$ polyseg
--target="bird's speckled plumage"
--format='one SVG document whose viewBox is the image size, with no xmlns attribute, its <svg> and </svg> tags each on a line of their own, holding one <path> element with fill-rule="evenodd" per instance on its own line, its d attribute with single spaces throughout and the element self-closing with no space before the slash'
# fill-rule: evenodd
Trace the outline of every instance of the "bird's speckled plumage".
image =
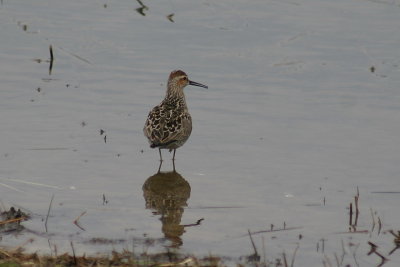
<svg viewBox="0 0 400 267">
<path fill-rule="evenodd" d="M 183 90 L 187 85 L 191 85 L 209 88 L 206 86 L 189 80 L 186 74 L 180 70 L 172 71 L 168 80 L 167 91 L 164 100 L 150 111 L 143 130 L 145 135 L 148 139 L 151 148 L 168 149 L 171 151 L 174 150 L 173 160 L 175 157 L 175 150 L 184 144 L 188 139 L 192 130 L 192 120 L 187 107 L 185 97 Z M 161 150 L 160 153 L 160 160 L 162 160 L 161 155 Z"/>
</svg>

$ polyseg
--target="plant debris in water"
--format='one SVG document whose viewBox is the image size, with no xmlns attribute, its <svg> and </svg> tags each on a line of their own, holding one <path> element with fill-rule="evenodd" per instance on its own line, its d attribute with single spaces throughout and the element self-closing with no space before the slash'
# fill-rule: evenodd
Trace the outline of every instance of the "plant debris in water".
<svg viewBox="0 0 400 267">
<path fill-rule="evenodd" d="M 23 249 L 19 248 L 15 250 L 6 250 L 0 249 L 0 267 L 11 266 L 15 267 L 24 266 L 50 266 L 56 266 L 60 267 L 69 266 L 77 266 L 81 267 L 92 266 L 133 266 L 137 267 L 148 266 L 155 266 L 164 267 L 181 266 L 212 267 L 223 266 L 221 258 L 216 257 L 207 257 L 199 259 L 194 257 L 171 252 L 160 253 L 151 255 L 145 254 L 137 255 L 129 251 L 124 251 L 120 253 L 113 251 L 111 255 L 83 256 L 77 257 L 79 256 L 71 255 L 66 253 L 58 256 L 42 256 L 35 253 L 29 254 L 23 253 Z"/>
<path fill-rule="evenodd" d="M 247 266 L 270 267 L 296 266 L 296 256 L 299 249 L 300 243 L 290 253 L 284 252 L 271 257 L 266 257 L 266 251 L 264 237 L 262 236 L 263 245 L 261 249 L 256 244 L 253 237 L 260 234 L 298 229 L 303 227 L 288 227 L 285 221 L 282 228 L 276 228 L 271 224 L 270 229 L 261 231 L 247 231 L 253 250 L 252 255 L 243 255 L 237 259 L 217 257 L 196 257 L 191 255 L 179 253 L 180 242 L 173 243 L 180 240 L 180 231 L 172 240 L 172 246 L 166 247 L 166 252 L 150 254 L 146 251 L 141 253 L 125 249 L 121 251 L 114 250 L 104 254 L 98 253 L 91 255 L 76 255 L 72 241 L 70 242 L 72 253 L 57 253 L 57 247 L 49 255 L 24 253 L 24 246 L 34 239 L 30 239 L 16 248 L 0 247 L 0 267 L 21 266 L 38 266 L 42 267 L 53 266 L 94 266 L 177 267 L 214 267 L 231 266 L 234 262 L 239 267 Z M 388 229 L 382 229 L 382 222 L 377 213 L 370 209 L 371 219 L 370 229 L 364 222 L 359 226 L 359 216 L 361 209 L 359 188 L 349 206 L 348 230 L 337 234 L 370 234 L 370 238 L 364 244 L 369 245 L 369 252 L 364 255 L 378 262 L 378 266 L 383 266 L 399 253 L 400 245 L 400 230 Z M 161 212 L 158 203 L 171 203 L 171 201 L 161 201 L 162 197 L 158 194 L 160 186 L 164 188 L 169 186 L 170 190 L 179 188 L 181 192 L 180 201 L 172 201 L 174 203 L 180 203 L 179 210 L 185 205 L 190 193 L 190 187 L 185 188 L 184 179 L 179 177 L 177 173 L 173 174 L 178 177 L 171 177 L 172 173 L 158 173 L 147 180 L 143 187 L 147 208 L 153 209 L 157 213 Z M 336 260 L 336 266 L 359 266 L 359 258 L 356 254 L 362 243 L 353 239 L 346 244 L 341 240 L 342 250 L 333 253 L 334 258 L 326 253 L 325 248 L 326 239 L 322 238 L 317 242 L 317 252 L 324 253 L 323 266 L 334 266 L 330 263 Z M 25 229 L 20 222 L 29 219 L 29 215 L 19 209 L 11 208 L 0 213 L 0 234 L 20 231 Z M 101 245 L 110 245 L 125 244 L 127 240 L 123 239 L 107 239 L 99 237 L 83 241 L 84 244 Z M 390 247 L 384 246 L 375 238 L 384 234 L 392 234 L 393 240 Z M 181 228 L 200 225 L 203 219 L 199 219 L 197 223 L 181 225 L 179 216 L 178 221 L 173 222 Z M 154 245 L 155 239 L 147 238 L 140 243 L 148 247 Z M 83 212 L 75 219 L 74 224 L 84 230 L 79 224 L 79 219 L 87 212 Z M 158 184 L 158 180 L 166 181 L 170 178 L 169 184 Z M 166 234 L 166 239 L 172 238 L 172 234 Z M 107 200 L 104 193 L 103 201 Z M 50 201 L 49 210 L 50 211 L 52 201 Z M 300 241 L 303 234 L 299 234 Z M 348 265 L 349 261 L 355 264 Z"/>
<path fill-rule="evenodd" d="M 19 209 L 17 210 L 13 207 L 9 207 L 11 208 L 7 211 L 5 211 L 0 213 L 0 233 L 3 232 L 16 231 L 20 231 L 24 228 L 20 224 L 20 222 L 29 219 L 29 215 L 23 212 Z"/>
</svg>

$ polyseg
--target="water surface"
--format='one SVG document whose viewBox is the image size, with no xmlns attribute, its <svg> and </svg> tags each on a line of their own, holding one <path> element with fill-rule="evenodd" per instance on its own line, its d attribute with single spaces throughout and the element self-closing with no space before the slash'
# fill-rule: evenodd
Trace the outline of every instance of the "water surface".
<svg viewBox="0 0 400 267">
<path fill-rule="evenodd" d="M 263 242 L 267 259 L 272 260 L 284 251 L 290 256 L 299 245 L 295 262 L 300 266 L 317 266 L 326 257 L 335 262 L 334 254 L 341 255 L 345 250 L 344 262 L 354 265 L 353 252 L 361 266 L 373 266 L 381 260 L 375 255 L 367 256 L 370 241 L 379 245 L 379 251 L 391 260 L 384 266 L 397 266 L 400 262 L 398 250 L 388 256 L 394 245 L 389 229 L 399 230 L 400 154 L 400 101 L 399 83 L 400 3 L 396 1 L 217 1 L 175 1 L 161 2 L 143 1 L 145 8 L 135 1 L 36 1 L 3 1 L 0 10 L 0 75 L 1 79 L 0 116 L 1 129 L 0 198 L 4 209 L 15 206 L 31 212 L 32 220 L 23 223 L 27 230 L 18 235 L 2 235 L 0 245 L 17 246 L 34 237 L 34 242 L 26 245 L 28 250 L 51 254 L 55 247 L 59 251 L 71 251 L 70 244 L 72 240 L 77 254 L 101 252 L 133 247 L 137 251 L 158 251 L 170 246 L 180 248 L 182 252 L 201 254 L 213 253 L 233 257 L 251 255 L 253 251 L 247 232 L 286 228 L 282 231 L 255 233 L 253 237 L 261 255 Z M 172 173 L 172 155 L 164 150 L 163 174 L 158 174 L 158 152 L 150 149 L 141 131 L 148 111 L 162 100 L 169 71 L 182 68 L 192 80 L 209 85 L 209 90 L 188 86 L 185 91 L 194 126 L 191 138 L 177 153 L 176 173 Z M 366 234 L 349 234 L 349 207 L 359 188 L 360 215 L 357 230 L 368 230 Z M 50 76 L 48 61 L 50 44 L 53 48 L 55 59 Z M 46 232 L 44 225 L 50 201 L 54 194 Z M 379 218 L 382 223 L 382 231 L 372 225 Z M 72 222 L 84 213 L 79 219 L 79 227 Z"/>
</svg>

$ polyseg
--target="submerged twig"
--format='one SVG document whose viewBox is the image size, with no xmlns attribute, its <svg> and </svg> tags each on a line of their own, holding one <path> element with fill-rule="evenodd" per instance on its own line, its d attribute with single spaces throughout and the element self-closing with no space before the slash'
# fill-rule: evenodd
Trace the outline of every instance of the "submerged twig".
<svg viewBox="0 0 400 267">
<path fill-rule="evenodd" d="M 108 200 L 107 200 L 105 195 L 104 192 L 102 198 L 103 196 L 103 205 L 108 204 Z"/>
<path fill-rule="evenodd" d="M 380 234 L 382 227 L 382 223 L 380 218 L 378 215 L 378 236 Z"/>
<path fill-rule="evenodd" d="M 86 211 L 85 211 L 81 213 L 73 222 L 77 227 L 84 231 L 85 231 L 85 229 L 79 225 L 78 221 L 82 216 L 86 214 Z"/>
<path fill-rule="evenodd" d="M 11 223 L 20 222 L 28 218 L 29 217 L 18 217 L 20 218 L 15 218 L 7 220 L 1 221 L 0 220 L 0 225 L 3 225 Z"/>
<path fill-rule="evenodd" d="M 350 203 L 349 210 L 349 224 L 350 228 L 352 225 L 352 216 L 353 214 L 352 203 Z"/>
<path fill-rule="evenodd" d="M 340 267 L 340 264 L 338 256 L 336 252 L 335 251 L 334 255 L 337 266 L 338 267 Z"/>
<path fill-rule="evenodd" d="M 356 253 L 358 248 L 360 244 L 358 244 L 354 245 L 355 249 L 352 251 L 352 255 L 356 265 L 359 266 L 358 262 L 356 258 Z"/>
<path fill-rule="evenodd" d="M 400 248 L 400 231 L 398 231 L 398 234 L 394 233 L 394 231 L 393 230 L 389 230 L 389 234 L 390 233 L 395 237 L 393 241 L 395 245 L 395 247 L 390 251 L 388 255 L 390 255 L 398 249 Z"/>
<path fill-rule="evenodd" d="M 372 208 L 370 208 L 370 211 L 372 219 L 372 222 L 371 235 L 374 230 L 376 224 L 375 221 L 374 214 Z"/>
<path fill-rule="evenodd" d="M 342 252 L 340 264 L 341 266 L 344 260 L 345 254 L 346 256 L 346 251 L 344 246 L 344 242 L 342 238 L 341 241 Z"/>
<path fill-rule="evenodd" d="M 50 61 L 49 70 L 49 74 L 50 76 L 52 71 L 54 58 L 52 45 L 49 46 L 50 56 Z"/>
<path fill-rule="evenodd" d="M 380 253 L 376 251 L 374 253 L 381 258 L 381 262 L 377 267 L 383 266 L 383 265 L 389 260 Z"/>
<path fill-rule="evenodd" d="M 88 60 L 78 55 L 68 51 L 65 48 L 61 47 L 56 47 L 60 50 L 63 51 L 69 55 L 72 56 L 77 59 L 88 64 L 92 65 L 92 63 Z"/>
<path fill-rule="evenodd" d="M 76 267 L 77 265 L 77 258 L 76 260 L 75 252 L 74 248 L 73 243 L 71 240 L 70 243 L 72 249 L 74 262 L 75 264 Z"/>
<path fill-rule="evenodd" d="M 252 238 L 250 230 L 248 230 L 248 232 L 253 248 L 255 253 L 253 254 L 258 255 L 258 253 L 254 242 Z"/>
<path fill-rule="evenodd" d="M 331 261 L 330 260 L 328 256 L 326 255 L 324 255 L 324 260 L 323 261 L 324 267 L 327 266 L 328 267 L 332 267 Z"/>
<path fill-rule="evenodd" d="M 286 256 L 285 252 L 283 252 L 282 255 L 283 260 L 284 264 L 284 267 L 288 267 Z"/>
<path fill-rule="evenodd" d="M 354 231 L 344 232 L 336 232 L 336 234 L 366 234 L 370 233 L 369 230 L 352 230 Z"/>
<path fill-rule="evenodd" d="M 258 253 L 254 242 L 250 231 L 249 229 L 248 232 L 250 239 L 252 245 L 254 250 L 254 254 L 248 258 L 252 257 L 250 258 L 254 261 L 259 261 L 260 257 Z"/>
<path fill-rule="evenodd" d="M 375 252 L 377 247 L 378 246 L 373 243 L 369 241 L 368 243 L 370 246 L 370 250 L 367 254 L 368 256 Z"/>
<path fill-rule="evenodd" d="M 368 243 L 370 246 L 370 250 L 367 254 L 368 256 L 372 254 L 374 254 L 381 258 L 381 263 L 377 266 L 379 267 L 384 265 L 388 260 L 387 258 L 382 255 L 382 254 L 377 251 L 378 246 L 375 244 L 369 241 Z"/>
<path fill-rule="evenodd" d="M 48 210 L 45 222 L 45 228 L 47 234 L 48 231 L 47 224 L 51 208 L 54 197 L 54 193 L 51 198 L 51 199 Z"/>
<path fill-rule="evenodd" d="M 273 227 L 272 228 L 271 226 L 271 230 L 263 230 L 255 232 L 250 233 L 254 235 L 254 234 L 267 233 L 274 232 L 285 231 L 301 229 L 304 227 L 287 227 L 283 229 L 281 228 L 276 229 L 272 229 Z"/>
<path fill-rule="evenodd" d="M 289 266 L 293 267 L 294 265 L 295 258 L 298 248 L 299 250 L 299 245 L 298 243 L 293 253 L 292 260 L 291 261 L 291 265 Z"/>
<path fill-rule="evenodd" d="M 136 0 L 141 6 L 140 8 L 136 8 L 136 11 L 143 16 L 146 16 L 145 11 L 147 11 L 149 9 L 146 5 L 145 6 L 141 0 Z"/>
<path fill-rule="evenodd" d="M 354 226 L 357 226 L 358 222 L 359 212 L 359 207 L 358 203 L 359 197 L 359 189 L 357 185 L 357 194 L 354 198 L 355 200 L 355 204 L 356 212 Z"/>
<path fill-rule="evenodd" d="M 167 15 L 167 19 L 172 22 L 174 22 L 173 18 L 174 14 L 175 13 L 170 13 L 172 14 Z"/>
<path fill-rule="evenodd" d="M 354 204 L 350 203 L 349 210 L 349 232 L 357 232 L 357 228 L 359 215 L 359 203 L 358 205 L 359 197 L 359 189 L 357 186 L 357 193 L 354 197 L 355 214 L 354 219 L 354 223 L 353 220 L 353 205 Z"/>
<path fill-rule="evenodd" d="M 50 61 L 53 61 L 54 59 L 53 51 L 52 46 L 52 45 L 49 46 L 50 54 Z"/>
</svg>

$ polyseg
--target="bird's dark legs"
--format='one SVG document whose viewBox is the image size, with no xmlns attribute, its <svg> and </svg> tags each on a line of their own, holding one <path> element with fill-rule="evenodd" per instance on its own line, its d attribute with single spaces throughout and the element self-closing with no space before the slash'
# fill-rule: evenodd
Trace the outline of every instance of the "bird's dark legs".
<svg viewBox="0 0 400 267">
<path fill-rule="evenodd" d="M 159 148 L 160 164 L 158 170 L 158 172 L 160 172 L 163 161 L 162 157 L 161 148 Z M 173 165 L 173 169 L 175 172 L 175 159 L 176 149 L 174 149 L 173 152 L 173 156 L 172 161 Z M 171 148 L 170 153 L 172 150 Z"/>
<path fill-rule="evenodd" d="M 160 162 L 162 162 L 163 161 L 160 147 L 159 150 Z"/>
<path fill-rule="evenodd" d="M 174 149 L 173 160 L 172 158 L 173 168 L 174 173 L 175 171 L 175 155 L 176 149 Z"/>
<path fill-rule="evenodd" d="M 161 169 L 162 163 L 162 161 L 160 161 L 159 168 L 158 167 L 158 172 L 159 174 Z"/>
<path fill-rule="evenodd" d="M 158 172 L 159 174 L 162 164 L 163 160 L 162 159 L 161 149 L 159 148 L 160 162 L 159 169 L 158 167 Z"/>
</svg>

